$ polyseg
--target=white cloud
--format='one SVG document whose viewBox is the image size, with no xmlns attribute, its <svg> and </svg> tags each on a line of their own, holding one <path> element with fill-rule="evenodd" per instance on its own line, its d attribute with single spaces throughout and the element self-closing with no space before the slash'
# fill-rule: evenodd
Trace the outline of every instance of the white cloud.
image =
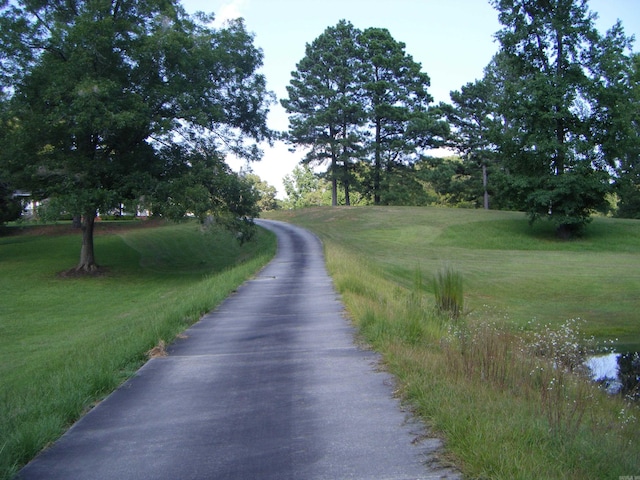
<svg viewBox="0 0 640 480">
<path fill-rule="evenodd" d="M 244 16 L 242 12 L 244 9 L 246 4 L 246 0 L 229 0 L 220 6 L 215 13 L 215 22 L 216 26 L 222 26 L 226 22 L 230 20 L 236 19 Z"/>
</svg>

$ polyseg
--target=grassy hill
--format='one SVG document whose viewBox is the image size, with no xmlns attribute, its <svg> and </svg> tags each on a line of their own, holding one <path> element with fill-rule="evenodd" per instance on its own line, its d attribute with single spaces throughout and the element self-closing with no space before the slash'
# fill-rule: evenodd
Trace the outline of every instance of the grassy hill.
<svg viewBox="0 0 640 480">
<path fill-rule="evenodd" d="M 62 433 L 85 411 L 134 373 L 147 358 L 146 353 L 161 341 L 168 342 L 225 298 L 240 284 L 265 264 L 275 252 L 275 236 L 261 230 L 255 241 L 240 246 L 232 235 L 222 230 L 202 231 L 197 224 L 117 223 L 99 224 L 95 243 L 97 261 L 108 269 L 106 274 L 96 278 L 62 277 L 58 274 L 77 264 L 81 240 L 79 233 L 68 226 L 28 227 L 0 238 L 0 399 L 0 479 L 8 478 L 43 447 Z"/>
<path fill-rule="evenodd" d="M 523 214 L 511 212 L 438 208 L 388 207 L 366 207 L 362 208 L 322 208 L 279 212 L 276 217 L 310 228 L 327 243 L 366 260 L 368 264 L 383 271 L 385 278 L 403 287 L 410 287 L 418 274 L 429 280 L 442 267 L 448 265 L 463 273 L 466 311 L 525 328 L 534 319 L 537 323 L 558 326 L 569 319 L 581 318 L 584 322 L 584 334 L 610 346 L 612 342 L 621 351 L 640 351 L 640 221 L 603 218 L 595 218 L 583 238 L 567 242 L 556 239 L 552 226 L 542 223 L 530 226 Z"/>
<path fill-rule="evenodd" d="M 306 226 L 323 238 L 330 272 L 352 319 L 366 341 L 381 353 L 387 369 L 398 378 L 398 393 L 434 432 L 441 434 L 447 449 L 444 459 L 460 467 L 466 478 L 517 479 L 587 479 L 620 478 L 640 471 L 640 405 L 620 396 L 610 397 L 586 378 L 582 362 L 589 342 L 584 336 L 596 336 L 596 346 L 612 341 L 619 350 L 639 350 L 640 222 L 595 218 L 584 238 L 569 242 L 558 241 L 547 224 L 530 227 L 520 213 L 434 208 L 357 208 L 322 208 L 276 213 L 273 217 Z M 463 278 L 465 313 L 457 319 L 436 308 L 434 297 L 435 275 L 446 267 Z"/>
</svg>

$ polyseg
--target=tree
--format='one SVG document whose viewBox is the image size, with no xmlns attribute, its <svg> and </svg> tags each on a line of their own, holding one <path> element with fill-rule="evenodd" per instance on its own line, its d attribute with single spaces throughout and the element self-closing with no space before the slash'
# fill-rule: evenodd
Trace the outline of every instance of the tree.
<svg viewBox="0 0 640 480">
<path fill-rule="evenodd" d="M 307 165 L 296 166 L 291 174 L 285 176 L 283 182 L 287 199 L 285 205 L 289 208 L 302 208 L 311 206 L 330 205 L 332 202 L 331 188 L 327 181 L 318 177 Z"/>
<path fill-rule="evenodd" d="M 72 213 L 82 216 L 83 244 L 77 270 L 90 271 L 97 269 L 93 247 L 93 230 L 96 214 L 128 200 L 146 203 L 170 216 L 184 214 L 185 208 L 175 208 L 175 199 L 186 194 L 182 187 L 197 178 L 203 184 L 193 187 L 201 200 L 210 199 L 209 207 L 198 203 L 198 215 L 242 215 L 234 187 L 216 191 L 218 180 L 234 185 L 236 178 L 223 166 L 222 156 L 227 152 L 257 160 L 260 150 L 246 143 L 246 139 L 262 140 L 271 137 L 265 123 L 269 100 L 264 77 L 255 73 L 263 58 L 239 19 L 216 31 L 208 26 L 214 16 L 201 14 L 190 18 L 175 0 L 37 2 L 24 0 L 2 3 L 0 14 L 1 75 L 9 87 L 3 91 L 11 97 L 0 158 L 12 170 L 16 185 L 30 190 L 35 198 L 55 197 L 62 199 Z"/>
<path fill-rule="evenodd" d="M 358 130 L 363 122 L 363 115 L 355 72 L 359 71 L 357 48 L 357 31 L 351 23 L 342 20 L 334 27 L 330 27 L 311 43 L 306 45 L 305 56 L 297 65 L 287 90 L 288 98 L 280 101 L 289 115 L 289 129 L 288 138 L 292 143 L 308 148 L 304 163 L 309 164 L 330 162 L 328 173 L 332 186 L 332 205 L 338 205 L 337 185 L 340 181 L 345 189 L 346 203 L 350 204 L 349 189 L 351 174 L 349 170 L 350 160 L 360 148 L 361 137 Z"/>
<path fill-rule="evenodd" d="M 421 174 L 424 173 L 419 169 L 421 161 L 409 165 L 402 163 L 395 164 L 392 168 L 385 171 L 383 177 L 383 181 L 381 185 L 379 204 L 385 205 L 406 206 L 425 206 L 436 201 L 427 189 L 426 181 Z"/>
<path fill-rule="evenodd" d="M 384 169 L 389 175 L 396 166 L 414 162 L 420 158 L 419 152 L 423 148 L 441 145 L 441 140 L 448 132 L 448 125 L 438 120 L 438 115 L 427 107 L 434 99 L 426 92 L 430 82 L 429 76 L 421 70 L 421 65 L 405 52 L 405 44 L 394 39 L 386 28 L 368 28 L 358 36 L 361 57 L 363 101 L 369 128 L 372 132 L 369 149 L 372 153 L 372 162 L 373 166 L 371 188 L 375 204 L 380 204 L 383 187 Z"/>
<path fill-rule="evenodd" d="M 11 221 L 16 220 L 21 216 L 23 208 L 19 199 L 14 196 L 15 191 L 10 184 L 6 181 L 9 176 L 4 167 L 0 162 L 0 226 L 5 223 Z M 4 92 L 0 91 L 0 125 L 3 124 L 7 114 L 7 104 L 4 100 Z M 6 134 L 5 130 L 0 129 L 0 146 L 2 143 L 2 139 Z"/>
<path fill-rule="evenodd" d="M 618 207 L 617 215 L 621 217 L 640 219 L 640 54 L 636 53 L 630 58 L 631 68 L 628 76 L 629 88 L 628 93 L 622 97 L 617 105 L 620 109 L 620 119 L 616 122 L 627 135 L 625 139 L 626 150 L 622 150 L 619 160 L 616 179 L 616 190 L 620 201 Z"/>
<path fill-rule="evenodd" d="M 382 178 L 399 165 L 406 165 L 420 158 L 420 149 L 436 145 L 448 131 L 448 125 L 440 120 L 436 111 L 427 108 L 432 99 L 426 90 L 429 85 L 429 76 L 421 71 L 421 66 L 405 53 L 405 45 L 394 40 L 387 29 L 369 28 L 363 32 L 342 20 L 336 27 L 330 27 L 307 48 L 305 56 L 298 65 L 288 88 L 289 98 L 281 101 L 290 116 L 289 138 L 290 142 L 310 148 L 304 162 L 331 160 L 329 172 L 333 187 L 333 205 L 337 204 L 337 182 L 341 182 L 344 187 L 346 204 L 351 204 L 350 193 L 353 186 L 363 186 L 365 194 L 373 196 L 375 203 L 381 203 L 383 190 L 392 183 Z M 363 166 L 368 160 L 372 168 Z"/>
<path fill-rule="evenodd" d="M 454 106 L 443 105 L 442 107 L 455 130 L 450 143 L 457 150 L 462 154 L 468 164 L 480 167 L 482 175 L 483 195 L 483 207 L 489 210 L 488 168 L 495 155 L 496 146 L 491 140 L 493 131 L 499 122 L 495 117 L 497 109 L 495 103 L 496 87 L 489 70 L 487 70 L 483 79 L 468 83 L 458 91 L 452 91 L 450 95 Z"/>
<path fill-rule="evenodd" d="M 492 4 L 499 12 L 499 19 L 504 28 L 495 34 L 501 45 L 502 64 L 510 83 L 500 96 L 499 112 L 504 123 L 499 151 L 508 173 L 510 194 L 528 214 L 531 221 L 546 217 L 554 223 L 560 236 L 568 237 L 579 233 L 589 221 L 592 211 L 602 206 L 609 187 L 609 171 L 611 160 L 590 135 L 593 112 L 598 110 L 598 99 L 592 88 L 601 78 L 599 71 L 602 58 L 592 54 L 602 41 L 593 23 L 594 15 L 588 11 L 586 0 L 493 0 Z"/>
<path fill-rule="evenodd" d="M 619 199 L 617 215 L 624 217 L 640 218 L 640 54 L 625 55 L 632 48 L 631 40 L 625 36 L 622 26 L 618 21 L 592 49 L 591 55 L 598 61 L 594 62 L 599 80 L 593 84 L 593 95 L 597 100 L 597 104 L 592 113 L 591 134 L 597 141 L 607 162 L 614 170 L 614 187 Z"/>
<path fill-rule="evenodd" d="M 0 225 L 10 221 L 17 220 L 20 216 L 23 209 L 19 200 L 13 196 L 14 192 L 7 183 L 0 181 Z"/>
<path fill-rule="evenodd" d="M 174 144 L 157 152 L 165 169 L 159 176 L 159 181 L 155 181 L 155 190 L 147 201 L 150 205 L 155 215 L 177 220 L 185 218 L 188 214 L 193 215 L 203 223 L 213 220 L 234 232 L 241 243 L 251 238 L 253 234 L 253 218 L 259 216 L 258 195 L 250 181 L 241 175 L 233 172 L 213 146 L 208 150 L 202 145 L 197 149 L 191 149 L 184 145 Z"/>
<path fill-rule="evenodd" d="M 276 198 L 277 191 L 275 187 L 262 180 L 257 174 L 249 173 L 242 176 L 251 186 L 255 194 L 258 198 L 257 205 L 260 211 L 266 211 L 275 210 L 279 208 L 278 202 Z"/>
</svg>

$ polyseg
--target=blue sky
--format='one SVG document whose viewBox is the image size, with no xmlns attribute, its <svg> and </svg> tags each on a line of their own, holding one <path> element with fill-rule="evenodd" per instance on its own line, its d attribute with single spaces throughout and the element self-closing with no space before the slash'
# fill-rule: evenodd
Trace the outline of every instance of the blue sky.
<svg viewBox="0 0 640 480">
<path fill-rule="evenodd" d="M 315 1 L 293 0 L 182 0 L 182 4 L 189 13 L 197 11 L 213 12 L 219 21 L 231 18 L 244 17 L 248 31 L 255 33 L 254 43 L 264 51 L 264 66 L 262 72 L 267 77 L 268 88 L 280 98 L 285 97 L 291 73 L 304 55 L 305 45 L 311 42 L 329 26 L 335 26 L 341 18 L 347 20 L 360 29 L 375 27 L 387 28 L 395 39 L 406 44 L 406 52 L 423 65 L 422 69 L 432 78 L 429 91 L 436 101 L 450 101 L 449 92 L 483 76 L 483 70 L 499 47 L 492 37 L 500 28 L 496 12 L 486 0 L 330 0 Z M 604 32 L 620 19 L 628 35 L 635 35 L 634 51 L 640 51 L 640 0 L 589 0 L 590 9 L 599 14 L 598 28 Z M 290 153 L 285 145 L 277 144 L 272 148 L 266 148 L 263 161 L 252 164 L 253 171 L 279 190 L 279 196 L 283 196 L 282 177 L 292 171 L 304 153 Z M 288 125 L 286 114 L 279 104 L 273 106 L 269 118 L 269 127 L 279 130 L 286 130 Z"/>
</svg>

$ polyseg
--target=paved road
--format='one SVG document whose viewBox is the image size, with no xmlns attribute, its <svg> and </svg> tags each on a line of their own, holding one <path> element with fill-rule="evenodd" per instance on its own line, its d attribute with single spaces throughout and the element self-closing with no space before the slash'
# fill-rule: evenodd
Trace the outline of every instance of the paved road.
<svg viewBox="0 0 640 480">
<path fill-rule="evenodd" d="M 388 375 L 376 370 L 377 356 L 354 346 L 352 330 L 343 315 L 343 308 L 325 270 L 321 244 L 310 232 L 281 222 L 260 221 L 261 225 L 277 233 L 279 244 L 277 256 L 264 270 L 186 332 L 187 337 L 170 346 L 169 356 L 150 360 L 133 377 L 78 422 L 62 438 L 23 469 L 19 479 L 118 479 L 186 480 L 191 479 L 275 479 L 280 480 L 333 479 L 398 479 L 456 478 L 456 474 L 433 463 L 433 453 L 439 441 L 421 438 L 421 428 L 408 419 L 392 395 L 392 382 Z"/>
</svg>

